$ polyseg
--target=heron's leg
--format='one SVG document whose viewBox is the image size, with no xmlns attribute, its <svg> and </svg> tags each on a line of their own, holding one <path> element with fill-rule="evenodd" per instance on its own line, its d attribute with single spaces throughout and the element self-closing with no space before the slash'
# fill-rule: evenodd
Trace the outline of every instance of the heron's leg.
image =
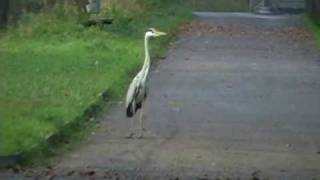
<svg viewBox="0 0 320 180">
<path fill-rule="evenodd" d="M 125 138 L 130 139 L 134 138 L 135 133 L 134 132 L 134 119 L 136 118 L 133 118 L 129 120 L 131 122 L 129 124 L 130 128 L 129 126 L 129 131 Z"/>
<path fill-rule="evenodd" d="M 157 135 L 152 132 L 148 130 L 147 129 L 145 126 L 145 118 L 144 107 L 143 104 L 140 111 L 139 122 L 139 126 L 140 124 L 139 131 L 140 129 L 139 134 L 137 137 L 139 139 L 141 139 L 145 137 L 143 136 L 157 137 Z"/>
<path fill-rule="evenodd" d="M 139 130 L 139 134 L 138 138 L 143 138 L 143 131 L 145 131 L 144 124 L 144 106 L 142 103 L 142 106 L 140 110 L 139 119 L 139 123 L 140 129 Z"/>
<path fill-rule="evenodd" d="M 130 139 L 134 138 L 135 133 L 134 130 L 135 132 L 134 125 L 135 117 L 132 118 L 128 120 L 130 121 L 129 125 L 129 129 L 128 127 L 129 131 L 128 133 L 125 137 L 125 138 Z"/>
</svg>

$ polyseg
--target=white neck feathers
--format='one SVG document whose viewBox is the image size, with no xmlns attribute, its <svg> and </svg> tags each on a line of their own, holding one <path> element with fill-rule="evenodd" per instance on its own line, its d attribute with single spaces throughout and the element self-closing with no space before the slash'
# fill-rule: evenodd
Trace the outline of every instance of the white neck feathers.
<svg viewBox="0 0 320 180">
<path fill-rule="evenodd" d="M 142 74 L 143 74 L 144 78 L 146 78 L 149 72 L 150 66 L 150 62 L 149 47 L 148 48 L 149 44 L 149 36 L 145 35 L 144 42 L 145 54 L 145 58 L 143 66 L 141 70 Z"/>
</svg>

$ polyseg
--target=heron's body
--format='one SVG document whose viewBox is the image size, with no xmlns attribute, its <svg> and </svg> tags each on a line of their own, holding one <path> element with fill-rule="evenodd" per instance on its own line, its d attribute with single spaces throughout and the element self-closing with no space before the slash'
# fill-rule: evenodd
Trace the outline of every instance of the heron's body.
<svg viewBox="0 0 320 180">
<path fill-rule="evenodd" d="M 131 83 L 127 93 L 126 102 L 126 113 L 127 117 L 133 117 L 140 108 L 142 108 L 142 105 L 146 99 L 148 91 L 146 81 L 142 81 L 141 79 L 143 79 L 143 75 L 140 71 L 136 76 Z"/>
<path fill-rule="evenodd" d="M 147 83 L 150 67 L 150 58 L 148 45 L 151 37 L 155 37 L 163 35 L 165 35 L 165 33 L 154 30 L 156 29 L 151 28 L 146 32 L 144 40 L 145 52 L 145 58 L 144 63 L 142 68 L 132 81 L 127 92 L 126 101 L 126 113 L 127 117 L 132 117 L 136 114 L 139 109 L 141 109 L 140 120 L 141 131 L 142 129 L 143 131 L 143 120 L 142 122 L 143 114 L 143 106 L 145 101 L 147 97 L 148 91 Z M 129 134 L 133 136 L 133 133 Z"/>
</svg>

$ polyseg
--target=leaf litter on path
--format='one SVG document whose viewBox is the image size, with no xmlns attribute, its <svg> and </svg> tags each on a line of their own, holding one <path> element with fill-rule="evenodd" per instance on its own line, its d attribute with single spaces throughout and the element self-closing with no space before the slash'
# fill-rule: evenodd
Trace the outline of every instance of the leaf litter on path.
<svg viewBox="0 0 320 180">
<path fill-rule="evenodd" d="M 179 29 L 182 34 L 195 34 L 199 36 L 210 34 L 220 34 L 222 33 L 227 34 L 232 36 L 235 35 L 244 35 L 261 33 L 261 31 L 259 31 L 259 27 L 247 25 L 239 24 L 217 25 L 210 24 L 201 22 L 193 21 L 193 22 L 182 25 Z M 262 35 L 276 35 L 286 37 L 294 41 L 299 41 L 308 40 L 312 37 L 310 33 L 306 31 L 303 27 L 287 27 L 283 28 L 279 27 L 277 28 L 270 28 L 265 30 Z"/>
</svg>

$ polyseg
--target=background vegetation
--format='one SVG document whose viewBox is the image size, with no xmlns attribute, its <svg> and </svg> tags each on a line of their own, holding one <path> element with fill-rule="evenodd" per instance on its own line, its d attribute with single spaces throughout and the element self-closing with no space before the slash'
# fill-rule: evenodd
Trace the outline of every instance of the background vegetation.
<svg viewBox="0 0 320 180">
<path fill-rule="evenodd" d="M 313 33 L 319 47 L 320 47 L 320 1 L 318 0 L 306 0 L 306 6 L 307 16 L 305 20 L 306 24 L 306 27 Z"/>
<path fill-rule="evenodd" d="M 311 18 L 312 18 L 319 23 L 320 23 L 320 1 L 318 0 L 306 0 L 306 8 L 307 12 Z"/>
<path fill-rule="evenodd" d="M 320 27 L 319 20 L 317 20 L 308 16 L 305 19 L 305 24 L 307 28 L 311 31 L 314 36 L 314 37 L 319 48 L 320 48 Z"/>
</svg>

